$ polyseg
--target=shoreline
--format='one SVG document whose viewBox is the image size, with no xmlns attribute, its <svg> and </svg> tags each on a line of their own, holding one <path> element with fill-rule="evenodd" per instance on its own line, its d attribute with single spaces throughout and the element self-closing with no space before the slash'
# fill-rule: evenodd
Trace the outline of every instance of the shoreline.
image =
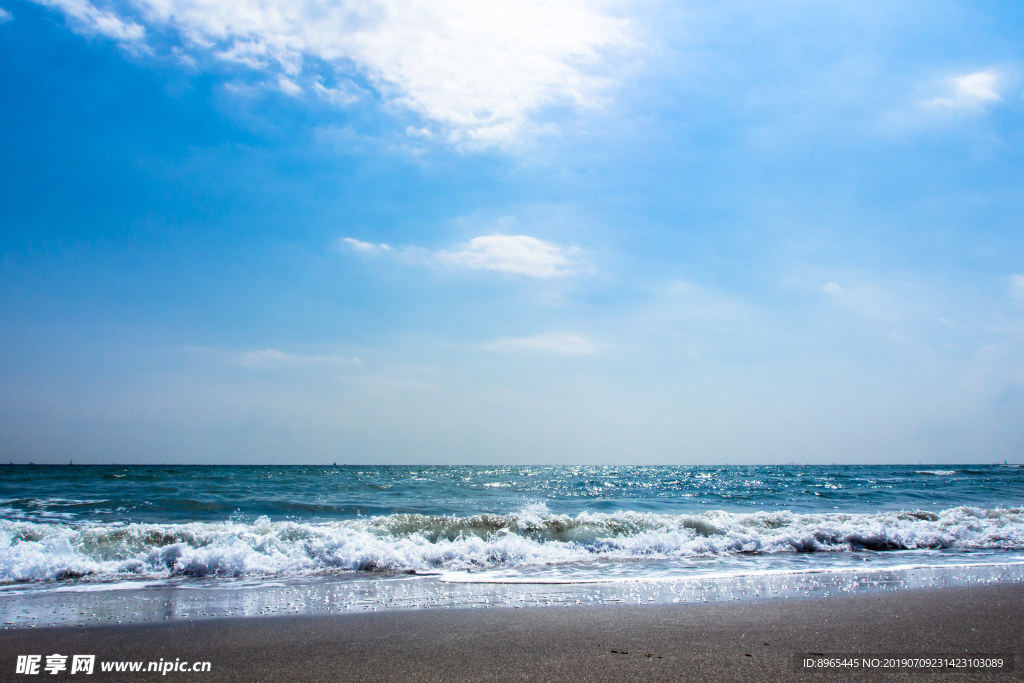
<svg viewBox="0 0 1024 683">
<path fill-rule="evenodd" d="M 1024 582 L 986 586 L 956 587 L 728 603 L 550 608 L 431 609 L 351 614 L 230 618 L 146 624 L 11 629 L 0 632 L 0 678 L 13 677 L 17 654 L 95 654 L 99 660 L 210 661 L 210 673 L 168 673 L 169 677 L 193 680 L 436 680 L 617 680 L 642 677 L 646 680 L 745 680 L 783 677 L 787 680 L 824 680 L 863 677 L 865 671 L 798 669 L 796 656 L 808 653 L 925 656 L 942 654 L 1011 656 L 1013 671 L 942 671 L 941 678 L 1008 680 L 1018 675 L 1024 665 Z M 867 674 L 897 680 L 916 678 L 924 672 L 907 669 Z M 132 673 L 103 680 L 138 680 L 161 675 Z"/>
<path fill-rule="evenodd" d="M 403 574 L 377 578 L 357 575 L 254 579 L 188 580 L 57 586 L 38 591 L 30 587 L 0 593 L 1 628 L 87 627 L 108 624 L 174 623 L 210 619 L 282 616 L 316 616 L 432 610 L 463 610 L 524 608 L 571 609 L 575 607 L 725 604 L 880 593 L 898 594 L 919 589 L 938 589 L 1024 583 L 1024 563 L 1016 561 L 941 565 L 914 562 L 873 568 L 866 561 L 862 567 L 812 567 L 796 570 L 694 575 L 686 577 L 617 577 L 599 581 L 559 581 L 495 578 L 482 574 Z"/>
</svg>

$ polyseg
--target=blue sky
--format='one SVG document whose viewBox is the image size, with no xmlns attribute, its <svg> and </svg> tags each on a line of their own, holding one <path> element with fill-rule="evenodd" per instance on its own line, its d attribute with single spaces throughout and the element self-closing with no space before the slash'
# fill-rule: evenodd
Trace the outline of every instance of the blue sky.
<svg viewBox="0 0 1024 683">
<path fill-rule="evenodd" d="M 0 0 L 0 460 L 47 462 L 462 463 L 1020 462 L 1024 439 L 1024 8 L 1019 2 L 559 2 L 470 3 L 414 0 L 342 3 L 216 0 Z"/>
</svg>

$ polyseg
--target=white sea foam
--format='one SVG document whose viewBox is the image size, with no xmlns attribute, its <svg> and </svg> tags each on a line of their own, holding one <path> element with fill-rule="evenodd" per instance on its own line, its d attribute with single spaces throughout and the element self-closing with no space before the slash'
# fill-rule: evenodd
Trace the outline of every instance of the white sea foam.
<svg viewBox="0 0 1024 683">
<path fill-rule="evenodd" d="M 475 584 L 540 585 L 611 584 L 643 583 L 648 584 L 677 583 L 684 579 L 688 581 L 728 580 L 746 578 L 766 578 L 821 574 L 837 575 L 844 574 L 855 574 L 863 576 L 877 573 L 922 570 L 944 570 L 1016 567 L 1024 567 L 1024 560 L 1012 560 L 1003 562 L 937 563 L 919 563 L 887 564 L 876 567 L 857 566 L 817 568 L 799 568 L 694 572 L 688 572 L 682 579 L 679 575 L 663 576 L 622 576 L 595 578 L 575 577 L 551 577 L 511 576 L 448 572 L 442 573 L 439 580 L 444 583 Z"/>
<path fill-rule="evenodd" d="M 510 568 L 602 561 L 653 560 L 757 554 L 836 552 L 855 550 L 984 549 L 1024 549 L 1024 508 L 957 507 L 935 513 L 921 510 L 857 514 L 804 514 L 787 511 L 744 513 L 717 511 L 678 515 L 634 512 L 554 514 L 542 505 L 532 505 L 512 514 L 462 517 L 402 514 L 319 523 L 272 521 L 264 516 L 250 523 L 238 520 L 176 524 L 111 523 L 80 525 L 57 522 L 0 520 L 0 584 L 82 578 L 105 582 L 136 578 L 158 579 L 179 576 L 284 576 L 332 571 L 423 571 Z"/>
<path fill-rule="evenodd" d="M 918 474 L 938 476 L 952 476 L 957 474 L 956 470 L 918 470 L 914 473 Z"/>
</svg>

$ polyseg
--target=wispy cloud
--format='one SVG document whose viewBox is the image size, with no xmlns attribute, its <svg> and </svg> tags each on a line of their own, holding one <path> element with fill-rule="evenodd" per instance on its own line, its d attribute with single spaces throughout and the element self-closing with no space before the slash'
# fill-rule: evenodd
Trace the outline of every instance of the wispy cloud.
<svg viewBox="0 0 1024 683">
<path fill-rule="evenodd" d="M 145 28 L 131 19 L 122 18 L 114 12 L 96 7 L 88 0 L 35 0 L 40 4 L 58 9 L 68 17 L 72 28 L 83 33 L 98 34 L 127 45 L 136 46 L 147 37 Z"/>
<path fill-rule="evenodd" d="M 485 350 L 505 352 L 527 351 L 552 353 L 566 355 L 588 355 L 596 353 L 599 349 L 599 345 L 592 341 L 575 333 L 565 332 L 554 332 L 518 338 L 501 338 L 484 345 Z"/>
<path fill-rule="evenodd" d="M 349 237 L 340 239 L 339 244 L 357 252 L 366 253 L 372 253 L 393 251 L 389 245 L 381 243 L 374 243 L 363 241 Z"/>
<path fill-rule="evenodd" d="M 940 95 L 924 101 L 922 105 L 931 108 L 962 110 L 971 109 L 978 109 L 1003 100 L 1000 91 L 1001 81 L 1000 76 L 995 72 L 990 70 L 972 73 L 949 78 L 945 84 L 945 91 Z"/>
<path fill-rule="evenodd" d="M 564 248 L 531 236 L 494 234 L 474 238 L 457 250 L 437 252 L 436 259 L 440 262 L 475 270 L 491 270 L 541 278 L 560 277 L 573 274 L 575 270 L 574 258 L 581 252 L 578 248 Z"/>
<path fill-rule="evenodd" d="M 352 104 L 360 99 L 360 94 L 354 85 L 348 85 L 329 88 L 324 85 L 320 82 L 315 82 L 312 87 L 314 92 L 322 99 L 338 107 L 343 107 Z"/>
<path fill-rule="evenodd" d="M 302 87 L 299 84 L 292 80 L 283 76 L 280 76 L 277 81 L 278 88 L 284 93 L 291 96 L 299 96 L 304 92 Z"/>
<path fill-rule="evenodd" d="M 13 18 L 12 14 L 8 11 L 6 9 L 0 8 L 0 23 L 3 23 L 12 20 Z"/>
<path fill-rule="evenodd" d="M 297 87 L 344 107 L 351 100 L 336 93 L 352 93 L 346 82 L 369 82 L 386 100 L 424 116 L 452 143 L 463 145 L 505 145 L 520 137 L 540 110 L 550 106 L 590 107 L 600 102 L 611 80 L 607 74 L 609 52 L 633 45 L 629 23 L 601 12 L 598 4 L 587 0 L 519 0 L 515 2 L 465 2 L 461 0 L 380 0 L 352 3 L 228 0 L 129 0 L 101 10 L 89 0 L 36 0 L 71 16 L 75 30 L 104 34 L 123 42 L 143 40 L 147 32 L 176 31 L 190 54 L 242 64 L 262 73 L 261 82 L 281 84 L 276 77 L 283 74 Z M 314 87 L 322 81 L 324 63 L 331 77 L 344 84 L 338 88 Z M 299 94 L 293 87 L 280 87 L 289 94 Z"/>
<path fill-rule="evenodd" d="M 246 366 L 312 366 L 321 365 L 346 366 L 361 365 L 361 359 L 357 357 L 350 357 L 333 354 L 321 355 L 322 354 L 307 355 L 293 354 L 270 348 L 261 350 L 238 353 L 235 360 L 240 364 Z"/>
<path fill-rule="evenodd" d="M 495 234 L 476 237 L 452 250 L 431 251 L 420 247 L 405 246 L 394 249 L 387 244 L 366 242 L 350 237 L 339 239 L 339 245 L 355 252 L 365 254 L 393 253 L 399 260 L 448 269 L 484 270 L 501 272 L 533 278 L 554 278 L 568 276 L 579 272 L 581 265 L 580 259 L 583 252 L 579 247 L 564 247 L 532 236 Z"/>
</svg>

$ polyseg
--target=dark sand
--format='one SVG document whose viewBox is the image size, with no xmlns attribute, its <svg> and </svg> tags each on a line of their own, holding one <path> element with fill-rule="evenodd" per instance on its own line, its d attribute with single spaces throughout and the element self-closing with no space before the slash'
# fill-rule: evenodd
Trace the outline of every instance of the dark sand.
<svg viewBox="0 0 1024 683">
<path fill-rule="evenodd" d="M 708 605 L 668 605 L 534 609 L 433 610 L 328 616 L 227 619 L 148 625 L 19 629 L 0 632 L 0 680 L 119 680 L 104 674 L 15 676 L 17 654 L 97 654 L 97 660 L 207 660 L 213 663 L 209 674 L 121 674 L 120 680 L 232 680 L 289 681 L 386 680 L 852 680 L 1024 680 L 1024 584 Z M 847 670 L 831 673 L 796 669 L 793 659 L 796 653 L 895 653 L 918 656 L 942 653 L 1014 655 L 1015 669 L 1007 673 L 902 672 L 881 674 Z"/>
</svg>

